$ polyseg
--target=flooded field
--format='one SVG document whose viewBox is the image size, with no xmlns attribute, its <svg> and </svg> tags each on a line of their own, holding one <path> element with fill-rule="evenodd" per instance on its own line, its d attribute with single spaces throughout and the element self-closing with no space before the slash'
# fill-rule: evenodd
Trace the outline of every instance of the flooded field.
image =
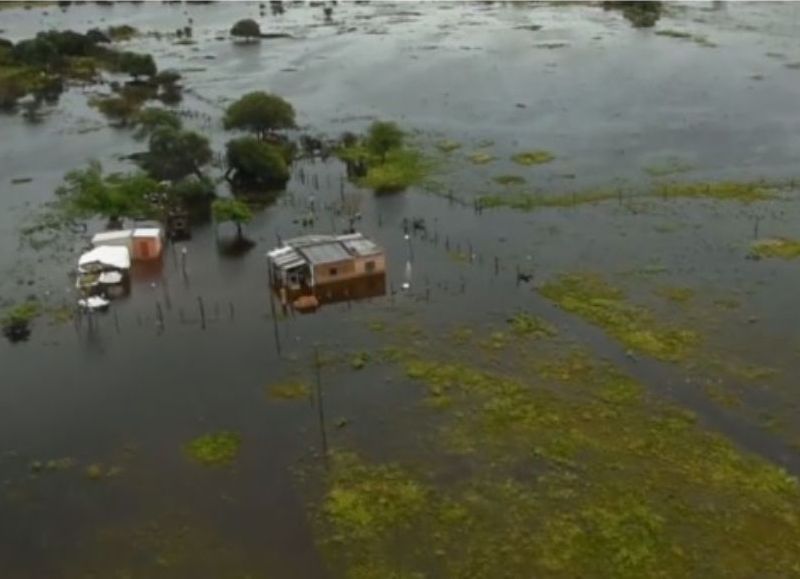
<svg viewBox="0 0 800 579">
<path fill-rule="evenodd" d="M 27 340 L 0 339 L 0 578 L 72 578 L 771 577 L 800 577 L 800 389 L 800 309 L 795 304 L 800 275 L 800 117 L 800 6 L 790 3 L 665 3 L 654 27 L 635 27 L 622 11 L 582 3 L 132 3 L 2 6 L 0 36 L 16 45 L 42 31 L 133 26 L 136 32 L 114 42 L 115 49 L 151 54 L 159 70 L 179 71 L 183 99 L 165 106 L 210 142 L 212 155 L 203 168 L 220 198 L 243 198 L 252 215 L 242 223 L 246 243 L 238 243 L 236 222 L 192 217 L 192 239 L 167 243 L 161 262 L 132 266 L 129 294 L 112 302 L 108 312 L 78 313 L 74 276 L 77 260 L 106 219 L 31 234 L 68 174 L 98 160 L 105 171 L 136 172 L 135 155 L 149 148 L 132 127 L 114 126 L 96 104 L 126 79 L 105 71 L 96 82 L 69 82 L 57 100 L 0 114 L 0 314 L 36 299 Z M 340 293 L 307 315 L 283 306 L 271 288 L 267 253 L 284 240 L 314 234 L 341 234 L 353 227 L 384 248 L 387 273 L 378 291 Z M 292 142 L 318 138 L 321 147 L 297 147 L 284 189 L 241 194 L 224 180 L 226 142 L 245 133 L 224 128 L 227 107 L 251 91 L 269 91 L 292 103 L 297 127 L 284 132 Z M 405 132 L 405 150 L 360 178 L 352 171 L 360 149 L 339 147 L 341 134 L 363 135 L 374 121 L 392 121 Z M 265 38 L 233 41 L 229 29 L 244 18 L 256 19 Z M 411 184 L 383 193 L 379 182 L 403 177 Z M 0 89 L 8 67 L 0 57 Z"/>
</svg>

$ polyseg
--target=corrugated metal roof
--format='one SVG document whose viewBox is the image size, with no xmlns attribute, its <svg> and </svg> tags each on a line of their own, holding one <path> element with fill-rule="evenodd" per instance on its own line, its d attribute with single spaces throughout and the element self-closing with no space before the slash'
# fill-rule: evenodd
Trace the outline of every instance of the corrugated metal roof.
<svg viewBox="0 0 800 579">
<path fill-rule="evenodd" d="M 285 247 L 272 251 L 268 254 L 270 259 L 275 266 L 281 269 L 290 269 L 306 263 L 306 259 L 293 248 L 289 247 Z"/>
<path fill-rule="evenodd" d="M 344 248 L 342 244 L 336 241 L 314 245 L 298 248 L 298 251 L 304 255 L 311 264 L 315 265 L 344 261 L 351 259 L 350 253 Z"/>
<path fill-rule="evenodd" d="M 371 241 L 363 237 L 358 239 L 342 241 L 342 244 L 353 254 L 359 256 L 367 256 L 381 253 L 381 248 Z"/>
</svg>

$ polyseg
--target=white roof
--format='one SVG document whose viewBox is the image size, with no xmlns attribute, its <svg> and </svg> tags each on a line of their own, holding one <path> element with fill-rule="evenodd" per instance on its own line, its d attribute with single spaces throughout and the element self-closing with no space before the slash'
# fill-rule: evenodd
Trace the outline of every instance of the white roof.
<svg viewBox="0 0 800 579">
<path fill-rule="evenodd" d="M 99 246 L 87 252 L 80 256 L 78 264 L 79 270 L 85 271 L 95 266 L 107 267 L 126 270 L 130 268 L 130 254 L 128 248 L 124 246 Z"/>
<path fill-rule="evenodd" d="M 156 227 L 150 228 L 138 228 L 133 230 L 133 237 L 143 238 L 146 237 L 152 238 L 153 237 L 161 237 L 161 229 Z"/>
<path fill-rule="evenodd" d="M 132 230 L 115 230 L 113 231 L 106 231 L 95 234 L 91 240 L 92 245 L 97 246 L 105 243 L 129 239 L 132 234 Z"/>
</svg>

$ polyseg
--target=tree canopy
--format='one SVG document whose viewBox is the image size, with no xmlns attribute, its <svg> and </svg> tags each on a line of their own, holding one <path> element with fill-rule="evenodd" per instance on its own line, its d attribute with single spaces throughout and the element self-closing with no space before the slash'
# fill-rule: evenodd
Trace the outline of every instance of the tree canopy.
<svg viewBox="0 0 800 579">
<path fill-rule="evenodd" d="M 231 29 L 230 34 L 236 37 L 243 37 L 248 40 L 260 37 L 261 33 L 259 24 L 254 19 L 243 19 L 236 22 Z"/>
<path fill-rule="evenodd" d="M 242 137 L 228 142 L 226 152 L 228 167 L 228 175 L 233 172 L 233 182 L 242 185 L 248 184 L 272 187 L 283 186 L 290 176 L 286 161 L 281 151 L 277 146 L 260 141 L 253 137 Z"/>
<path fill-rule="evenodd" d="M 84 218 L 99 216 L 114 218 L 128 217 L 133 218 L 149 214 L 153 206 L 149 197 L 158 190 L 158 183 L 141 173 L 115 174 L 104 176 L 101 164 L 93 160 L 87 168 L 70 171 L 65 177 L 64 184 L 59 187 L 56 192 L 62 208 L 69 217 Z"/>
<path fill-rule="evenodd" d="M 149 141 L 149 150 L 143 162 L 143 167 L 153 178 L 161 180 L 165 179 L 177 180 L 192 174 L 202 178 L 201 168 L 211 161 L 213 155 L 208 139 L 204 136 L 196 132 L 176 129 L 170 126 L 160 126 L 151 133 Z"/>
<path fill-rule="evenodd" d="M 369 127 L 366 142 L 366 146 L 370 152 L 384 159 L 389 151 L 401 148 L 404 140 L 404 132 L 393 122 L 374 121 Z"/>
<path fill-rule="evenodd" d="M 157 130 L 161 128 L 168 128 L 177 131 L 182 130 L 182 119 L 174 112 L 167 109 L 155 107 L 147 107 L 139 112 L 133 120 L 133 124 L 137 127 L 135 137 L 140 139 L 148 137 Z"/>
<path fill-rule="evenodd" d="M 257 91 L 246 94 L 227 108 L 224 119 L 225 129 L 242 129 L 254 132 L 259 139 L 263 139 L 269 133 L 277 130 L 295 128 L 295 112 L 292 105 L 279 96 L 261 91 Z"/>
<path fill-rule="evenodd" d="M 215 220 L 219 223 L 230 221 L 236 225 L 237 229 L 237 237 L 242 238 L 242 224 L 249 222 L 253 216 L 251 209 L 246 203 L 232 198 L 223 198 L 215 200 L 212 204 L 212 212 Z"/>
</svg>

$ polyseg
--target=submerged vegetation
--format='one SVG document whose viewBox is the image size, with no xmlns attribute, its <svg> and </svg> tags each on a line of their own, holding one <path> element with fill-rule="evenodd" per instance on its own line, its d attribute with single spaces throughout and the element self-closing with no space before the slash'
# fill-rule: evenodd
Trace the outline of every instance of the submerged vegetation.
<svg viewBox="0 0 800 579">
<path fill-rule="evenodd" d="M 422 183 L 431 171 L 431 164 L 419 151 L 405 144 L 405 134 L 395 123 L 376 121 L 370 127 L 366 136 L 360 139 L 354 136 L 343 139 L 343 145 L 337 151 L 338 156 L 348 165 L 348 173 L 357 179 L 359 184 L 372 189 L 377 192 L 387 192 L 400 191 L 410 186 Z"/>
<path fill-rule="evenodd" d="M 30 323 L 41 314 L 41 306 L 36 300 L 28 300 L 6 310 L 0 317 L 0 327 L 3 333 L 11 342 L 15 342 L 25 340 L 30 334 Z"/>
<path fill-rule="evenodd" d="M 186 445 L 185 450 L 188 457 L 205 466 L 218 466 L 230 464 L 238 455 L 241 443 L 241 439 L 238 434 L 228 431 L 221 431 L 204 435 L 194 439 Z"/>
<path fill-rule="evenodd" d="M 512 156 L 513 161 L 518 164 L 528 166 L 548 163 L 554 160 L 555 156 L 551 152 L 544 150 L 533 150 L 517 153 Z"/>
<path fill-rule="evenodd" d="M 738 201 L 746 203 L 771 199 L 775 197 L 775 188 L 763 182 L 743 182 L 721 181 L 719 182 L 689 182 L 685 183 L 677 182 L 664 183 L 656 185 L 654 195 L 666 198 L 703 198 Z"/>
<path fill-rule="evenodd" d="M 310 398 L 310 388 L 304 381 L 298 380 L 290 380 L 268 386 L 268 397 L 279 400 L 289 400 L 306 399 Z"/>
<path fill-rule="evenodd" d="M 675 362 L 684 360 L 693 352 L 699 341 L 699 336 L 691 330 L 668 326 L 657 322 L 646 309 L 628 303 L 622 291 L 612 286 L 599 276 L 592 274 L 568 274 L 546 283 L 539 292 L 565 310 L 575 314 L 601 327 L 632 351 L 651 356 L 660 360 Z"/>
<path fill-rule="evenodd" d="M 800 241 L 784 238 L 761 239 L 753 243 L 752 250 L 753 255 L 762 258 L 770 258 L 793 259 L 800 258 Z"/>
<path fill-rule="evenodd" d="M 405 355 L 399 359 L 409 377 L 427 391 L 426 407 L 439 412 L 441 428 L 432 443 L 441 450 L 436 456 L 461 456 L 471 468 L 450 469 L 451 462 L 435 458 L 431 464 L 410 466 L 401 461 L 374 464 L 353 451 L 334 451 L 327 476 L 327 489 L 320 501 L 318 524 L 328 556 L 344 577 L 497 577 L 499 568 L 508 577 L 665 577 L 722 576 L 734 557 L 737 573 L 791 575 L 798 561 L 794 546 L 800 538 L 800 520 L 791 514 L 800 506 L 799 484 L 782 470 L 738 450 L 720 436 L 703 431 L 692 414 L 646 397 L 643 387 L 612 366 L 577 352 L 545 357 L 534 374 L 521 378 L 457 362 Z M 766 544 L 758 538 L 765 526 L 781 529 Z"/>
<path fill-rule="evenodd" d="M 521 192 L 513 192 L 505 194 L 490 194 L 482 195 L 477 198 L 477 203 L 483 208 L 507 207 L 513 209 L 523 211 L 532 211 L 545 208 L 565 208 L 597 203 L 620 198 L 620 192 L 611 190 L 595 190 L 567 195 L 551 196 Z"/>
</svg>

